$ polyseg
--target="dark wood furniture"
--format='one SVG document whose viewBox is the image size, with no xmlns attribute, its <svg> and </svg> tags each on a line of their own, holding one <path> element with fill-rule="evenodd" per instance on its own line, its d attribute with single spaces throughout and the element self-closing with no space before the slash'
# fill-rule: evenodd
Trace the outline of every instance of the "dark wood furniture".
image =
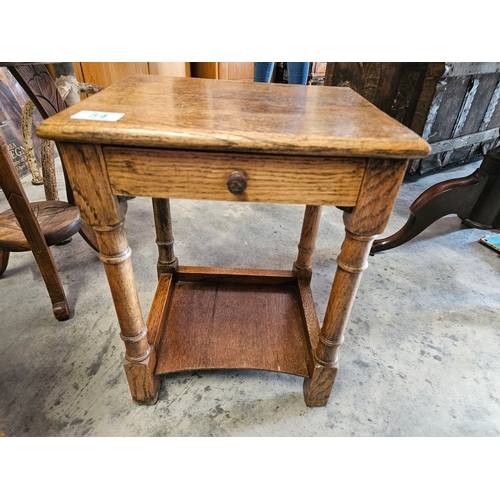
<svg viewBox="0 0 500 500">
<path fill-rule="evenodd" d="M 409 165 L 408 174 L 427 174 L 454 165 L 481 159 L 489 149 L 493 151 L 472 175 L 439 183 L 422 193 L 409 208 L 410 214 L 406 224 L 394 234 L 386 238 L 374 241 L 371 254 L 397 247 L 412 239 L 441 217 L 450 214 L 457 214 L 470 227 L 499 228 L 498 218 L 500 190 L 498 180 L 500 173 L 496 150 L 500 140 L 500 63 L 448 63 L 438 62 L 360 63 L 327 63 L 325 85 L 346 86 L 354 89 L 382 110 L 409 127 L 428 141 L 431 147 L 431 153 L 427 158 L 413 160 Z"/>
<path fill-rule="evenodd" d="M 36 132 L 42 137 L 56 141 L 84 221 L 94 226 L 126 349 L 124 366 L 134 401 L 145 404 L 156 403 L 161 374 L 178 371 L 223 368 L 265 369 L 303 376 L 306 405 L 326 405 L 338 370 L 337 353 L 373 239 L 384 230 L 409 159 L 423 157 L 430 152 L 426 142 L 351 90 L 331 87 L 282 85 L 137 75 L 126 79 L 41 123 Z M 180 267 L 174 254 L 169 198 L 302 204 L 306 207 L 297 260 L 290 271 Z M 139 303 L 124 226 L 126 196 L 145 196 L 154 198 L 160 256 L 158 264 L 159 281 L 146 325 Z M 309 284 L 312 274 L 311 261 L 322 205 L 343 206 L 346 232 L 324 320 L 320 328 Z M 71 117 L 80 111 L 125 113 L 115 122 L 76 119 Z"/>
<path fill-rule="evenodd" d="M 48 291 L 52 305 L 54 316 L 59 320 L 69 319 L 70 311 L 63 287 L 49 246 L 67 241 L 73 235 L 79 231 L 82 225 L 79 209 L 67 203 L 58 201 L 29 202 L 17 174 L 0 126 L 0 187 L 5 195 L 11 209 L 0 214 L 0 276 L 5 272 L 9 259 L 10 252 L 32 251 L 35 258 Z"/>
<path fill-rule="evenodd" d="M 382 239 L 375 240 L 372 247 L 371 254 L 397 247 L 411 240 L 440 218 L 450 214 L 456 214 L 466 226 L 484 229 L 500 229 L 500 146 L 488 151 L 479 168 L 469 176 L 448 180 L 438 183 L 425 191 L 413 202 L 409 209 L 410 213 L 408 220 L 402 228 L 394 234 Z"/>
<path fill-rule="evenodd" d="M 55 84 L 46 66 L 40 63 L 22 63 L 0 62 L 0 66 L 6 66 L 32 101 L 36 108 L 44 119 L 52 116 L 62 110 L 66 109 L 66 105 Z M 79 232 L 84 239 L 94 250 L 98 251 L 97 242 L 94 231 L 88 224 L 83 223 Z M 66 186 L 66 194 L 68 203 L 75 205 L 74 197 L 66 175 L 66 171 L 63 158 L 61 158 L 62 165 Z"/>
<path fill-rule="evenodd" d="M 469 63 L 463 62 L 339 62 L 326 64 L 325 85 L 350 87 L 382 110 L 420 135 L 428 142 L 432 150 L 428 157 L 409 162 L 408 174 L 413 175 L 430 173 L 454 165 L 482 159 L 486 151 L 500 144 L 500 62 Z"/>
</svg>

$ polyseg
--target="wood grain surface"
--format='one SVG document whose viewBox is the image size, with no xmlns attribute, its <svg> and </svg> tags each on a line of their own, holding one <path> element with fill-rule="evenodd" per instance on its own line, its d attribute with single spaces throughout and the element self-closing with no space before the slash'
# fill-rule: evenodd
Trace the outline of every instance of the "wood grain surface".
<svg viewBox="0 0 500 500">
<path fill-rule="evenodd" d="M 135 75 L 125 79 L 40 124 L 37 130 L 39 136 L 53 140 L 182 149 L 196 149 L 284 154 L 362 157 L 417 158 L 426 156 L 430 150 L 426 142 L 413 132 L 385 114 L 349 88 L 314 86 L 277 85 L 196 78 L 187 78 L 150 75 Z M 80 110 L 126 113 L 117 122 L 110 122 L 70 119 Z"/>
<path fill-rule="evenodd" d="M 176 279 L 183 281 L 191 281 L 217 283 L 260 284 L 289 284 L 295 281 L 296 277 L 294 271 L 278 270 L 271 270 L 240 268 L 224 268 L 212 267 L 190 266 L 180 266 L 176 275 Z"/>
<path fill-rule="evenodd" d="M 168 306 L 170 302 L 170 296 L 173 286 L 172 277 L 173 275 L 169 273 L 165 273 L 160 275 L 155 295 L 153 300 L 148 318 L 146 323 L 147 327 L 147 333 L 148 343 L 157 351 L 161 335 L 165 328 L 166 314 Z"/>
<path fill-rule="evenodd" d="M 43 201 L 30 203 L 30 208 L 39 225 L 48 247 L 66 240 L 75 234 L 80 228 L 82 224 L 78 208 L 61 201 Z M 15 215 L 12 210 L 8 210 L 0 214 L 0 249 L 15 252 L 27 251 L 31 250 L 30 244 L 26 238 Z"/>
<path fill-rule="evenodd" d="M 306 405 L 326 406 L 338 369 L 338 352 L 373 238 L 385 228 L 409 159 L 427 156 L 430 148 L 425 141 L 348 88 L 281 85 L 137 75 L 126 79 L 44 122 L 37 128 L 41 137 L 57 140 L 84 219 L 94 226 L 125 345 L 125 369 L 134 401 L 152 405 L 158 396 L 159 374 L 189 370 L 226 368 L 271 370 L 303 376 Z M 159 284 L 148 321 L 151 332 L 144 326 L 123 225 L 125 208 L 116 195 L 144 195 L 158 199 L 183 198 L 308 204 L 299 245 L 298 267 L 292 272 L 178 267 L 171 247 L 174 238 L 168 223 L 157 229 L 157 237 L 169 254 L 162 257 Z M 345 207 L 346 238 L 343 244 L 325 317 L 321 330 L 308 284 L 313 247 L 319 222 L 320 206 L 329 203 Z M 117 122 L 71 119 L 80 110 L 125 113 Z M 166 203 L 156 203 L 157 217 L 171 217 Z M 227 185 L 228 177 L 236 171 L 237 183 Z"/>
<path fill-rule="evenodd" d="M 236 153 L 227 153 L 106 147 L 103 150 L 114 195 L 130 195 L 133 190 L 134 195 L 154 197 L 277 203 L 351 206 L 355 205 L 367 160 L 294 156 L 263 155 Z M 247 180 L 247 186 L 242 194 L 233 194 L 228 190 L 227 181 L 234 170 L 242 171 Z"/>
<path fill-rule="evenodd" d="M 156 75 L 168 76 L 183 77 L 187 77 L 191 76 L 190 62 L 148 62 L 149 74 Z"/>
<path fill-rule="evenodd" d="M 140 74 L 149 74 L 148 62 L 81 62 L 79 63 L 74 63 L 78 68 L 82 77 L 82 81 L 102 86 L 107 87 L 120 80 L 131 75 Z"/>
<path fill-rule="evenodd" d="M 303 221 L 302 228 L 298 249 L 299 250 L 297 258 L 293 265 L 293 269 L 298 277 L 305 279 L 310 281 L 312 276 L 312 257 L 319 226 L 322 210 L 322 206 L 312 205 L 306 205 Z"/>
<path fill-rule="evenodd" d="M 189 370 L 223 368 L 232 369 L 260 369 L 289 373 L 305 377 L 309 376 L 307 361 L 309 354 L 301 309 L 300 298 L 297 287 L 292 284 L 273 285 L 269 284 L 255 284 L 184 282 L 178 281 L 173 290 L 166 325 L 157 355 L 156 374 Z"/>
<path fill-rule="evenodd" d="M 160 198 L 153 198 L 152 200 L 156 237 L 156 241 L 158 249 L 158 257 L 157 268 L 158 278 L 163 273 L 170 273 L 178 269 L 178 260 L 174 253 L 174 240 L 172 222 L 170 207 L 170 203 L 168 199 Z"/>
<path fill-rule="evenodd" d="M 191 62 L 191 77 L 210 78 L 226 80 L 242 80 L 253 81 L 254 71 L 254 62 Z M 161 73 L 156 73 L 150 71 L 151 74 L 163 74 Z"/>
</svg>

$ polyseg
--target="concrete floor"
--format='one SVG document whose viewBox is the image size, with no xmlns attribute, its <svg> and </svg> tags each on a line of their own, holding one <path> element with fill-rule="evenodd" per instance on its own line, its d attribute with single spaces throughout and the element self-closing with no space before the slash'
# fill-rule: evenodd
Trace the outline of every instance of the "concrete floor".
<svg viewBox="0 0 500 500">
<path fill-rule="evenodd" d="M 480 237 L 497 232 L 465 228 L 455 215 L 440 220 L 407 245 L 370 257 L 370 267 L 365 271 L 340 354 L 340 371 L 328 405 L 323 408 L 306 408 L 303 399 L 301 378 L 278 373 L 235 371 L 188 372 L 164 377 L 157 405 L 143 407 L 132 403 L 122 366 L 124 351 L 102 263 L 78 234 L 69 245 L 52 249 L 74 316 L 66 322 L 55 321 L 46 290 L 31 253 L 12 254 L 9 267 L 0 281 L 0 430 L 9 436 L 500 436 L 500 329 L 498 324 L 500 297 L 500 255 L 478 243 Z M 303 212 L 303 206 L 256 205 L 172 200 L 176 249 L 181 265 L 201 265 L 289 269 L 295 259 Z M 151 201 L 137 198 L 128 203 L 127 230 L 141 303 L 146 314 L 152 301 L 156 279 L 156 252 Z M 313 262 L 315 271 L 312 287 L 319 316 L 323 317 L 343 235 L 341 211 L 327 206 L 323 215 Z M 411 202 L 426 188 L 441 180 L 469 175 L 479 164 L 472 164 L 404 183 L 385 235 L 392 234 L 405 222 Z M 23 182 L 31 200 L 43 199 L 43 187 L 32 185 L 28 177 Z M 0 195 L 0 210 L 7 208 L 5 198 Z"/>
</svg>

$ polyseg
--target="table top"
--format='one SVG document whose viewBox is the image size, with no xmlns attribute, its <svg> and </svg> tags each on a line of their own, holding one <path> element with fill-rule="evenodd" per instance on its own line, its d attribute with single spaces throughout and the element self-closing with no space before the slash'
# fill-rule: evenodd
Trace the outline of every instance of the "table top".
<svg viewBox="0 0 500 500">
<path fill-rule="evenodd" d="M 381 111 L 349 88 L 302 85 L 288 85 L 148 75 L 135 75 L 121 81 L 42 122 L 36 130 L 40 137 L 59 141 L 164 148 L 263 153 L 294 155 L 345 156 L 391 158 L 422 158 L 429 154 L 430 146 L 415 133 Z M 70 117 L 82 110 L 125 114 L 115 122 L 75 119 Z"/>
</svg>

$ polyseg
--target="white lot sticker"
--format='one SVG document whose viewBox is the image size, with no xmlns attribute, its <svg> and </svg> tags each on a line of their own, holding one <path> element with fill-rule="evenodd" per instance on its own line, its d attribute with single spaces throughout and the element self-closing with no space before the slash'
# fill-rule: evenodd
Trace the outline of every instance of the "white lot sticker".
<svg viewBox="0 0 500 500">
<path fill-rule="evenodd" d="M 125 113 L 108 112 L 88 111 L 84 110 L 77 113 L 71 116 L 72 120 L 73 119 L 93 120 L 98 121 L 116 121 L 123 117 Z"/>
</svg>

